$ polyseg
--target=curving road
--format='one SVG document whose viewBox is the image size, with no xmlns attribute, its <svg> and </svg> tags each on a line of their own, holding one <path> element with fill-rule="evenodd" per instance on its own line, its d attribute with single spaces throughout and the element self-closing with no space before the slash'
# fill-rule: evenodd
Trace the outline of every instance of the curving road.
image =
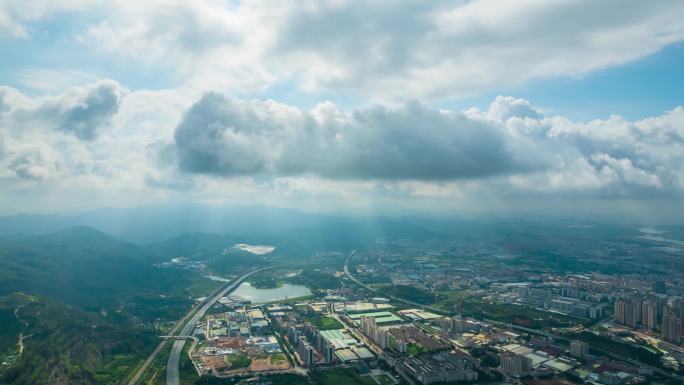
<svg viewBox="0 0 684 385">
<path fill-rule="evenodd" d="M 183 327 L 177 337 L 190 337 L 195 326 L 209 309 L 222 297 L 228 294 L 234 290 L 248 277 L 255 273 L 276 267 L 277 266 L 271 266 L 265 268 L 254 270 L 245 274 L 233 281 L 229 283 L 220 291 L 206 300 Z M 172 347 L 167 364 L 167 385 L 179 385 L 179 366 L 180 356 L 186 341 L 185 339 L 180 339 L 175 341 Z"/>
</svg>

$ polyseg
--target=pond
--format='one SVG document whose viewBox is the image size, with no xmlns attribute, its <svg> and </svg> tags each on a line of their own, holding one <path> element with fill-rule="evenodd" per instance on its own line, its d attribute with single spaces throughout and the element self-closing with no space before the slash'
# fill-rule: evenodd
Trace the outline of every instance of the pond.
<svg viewBox="0 0 684 385">
<path fill-rule="evenodd" d="M 231 294 L 243 298 L 241 299 L 249 300 L 253 303 L 261 303 L 270 302 L 311 295 L 311 291 L 307 287 L 300 285 L 294 285 L 286 283 L 277 288 L 263 289 L 254 288 L 249 282 L 244 282 Z"/>
</svg>

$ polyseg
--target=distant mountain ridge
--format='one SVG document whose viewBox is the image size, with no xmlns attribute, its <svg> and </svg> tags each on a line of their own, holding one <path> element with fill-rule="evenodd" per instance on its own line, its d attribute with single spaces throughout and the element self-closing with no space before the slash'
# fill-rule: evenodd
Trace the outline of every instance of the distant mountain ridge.
<svg viewBox="0 0 684 385">
<path fill-rule="evenodd" d="M 172 237 L 188 233 L 202 233 L 229 234 L 250 238 L 278 238 L 294 236 L 317 246 L 329 243 L 332 248 L 350 240 L 366 240 L 384 237 L 422 239 L 439 236 L 440 235 L 408 221 L 383 217 L 371 217 L 357 218 L 305 213 L 297 210 L 265 206 L 243 206 L 219 207 L 196 204 L 168 205 L 160 204 L 133 208 L 107 208 L 95 210 L 76 215 L 59 215 L 23 214 L 0 217 L 0 234 L 41 234 L 55 232 L 76 226 L 88 226 L 128 241 L 141 244 L 162 242 Z"/>
<path fill-rule="evenodd" d="M 145 247 L 118 240 L 93 228 L 83 227 L 72 227 L 55 233 L 34 235 L 0 235 L 0 295 L 19 291 L 37 295 L 51 297 L 63 302 L 84 308 L 108 308 L 112 310 L 119 304 L 115 300 L 125 298 L 131 293 L 138 295 L 144 295 L 152 289 L 169 287 L 175 283 L 184 284 L 176 275 L 152 266 L 156 256 L 154 252 Z"/>
</svg>

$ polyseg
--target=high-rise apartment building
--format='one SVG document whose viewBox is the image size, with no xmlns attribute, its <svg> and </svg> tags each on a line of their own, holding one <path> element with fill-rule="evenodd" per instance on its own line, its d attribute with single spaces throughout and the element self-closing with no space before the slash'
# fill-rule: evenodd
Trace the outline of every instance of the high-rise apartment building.
<svg viewBox="0 0 684 385">
<path fill-rule="evenodd" d="M 500 367 L 505 374 L 509 376 L 518 377 L 528 374 L 532 368 L 532 360 L 529 358 L 521 355 L 506 353 L 501 356 L 501 360 Z"/>
</svg>

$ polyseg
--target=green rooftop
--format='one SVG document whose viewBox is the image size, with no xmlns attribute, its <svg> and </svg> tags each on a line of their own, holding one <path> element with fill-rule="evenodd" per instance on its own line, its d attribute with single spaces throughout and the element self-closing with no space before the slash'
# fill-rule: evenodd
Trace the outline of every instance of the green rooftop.
<svg viewBox="0 0 684 385">
<path fill-rule="evenodd" d="M 382 311 L 378 312 L 363 313 L 350 315 L 349 314 L 349 318 L 357 322 L 359 321 L 362 316 L 370 317 L 374 318 L 377 324 L 390 323 L 399 322 L 403 321 L 403 319 L 392 313 L 388 311 Z"/>
<path fill-rule="evenodd" d="M 395 316 L 394 314 L 388 311 L 381 311 L 379 312 L 361 313 L 349 315 L 349 319 L 355 320 L 359 319 L 363 316 L 370 317 L 378 318 L 382 317 Z"/>
</svg>

